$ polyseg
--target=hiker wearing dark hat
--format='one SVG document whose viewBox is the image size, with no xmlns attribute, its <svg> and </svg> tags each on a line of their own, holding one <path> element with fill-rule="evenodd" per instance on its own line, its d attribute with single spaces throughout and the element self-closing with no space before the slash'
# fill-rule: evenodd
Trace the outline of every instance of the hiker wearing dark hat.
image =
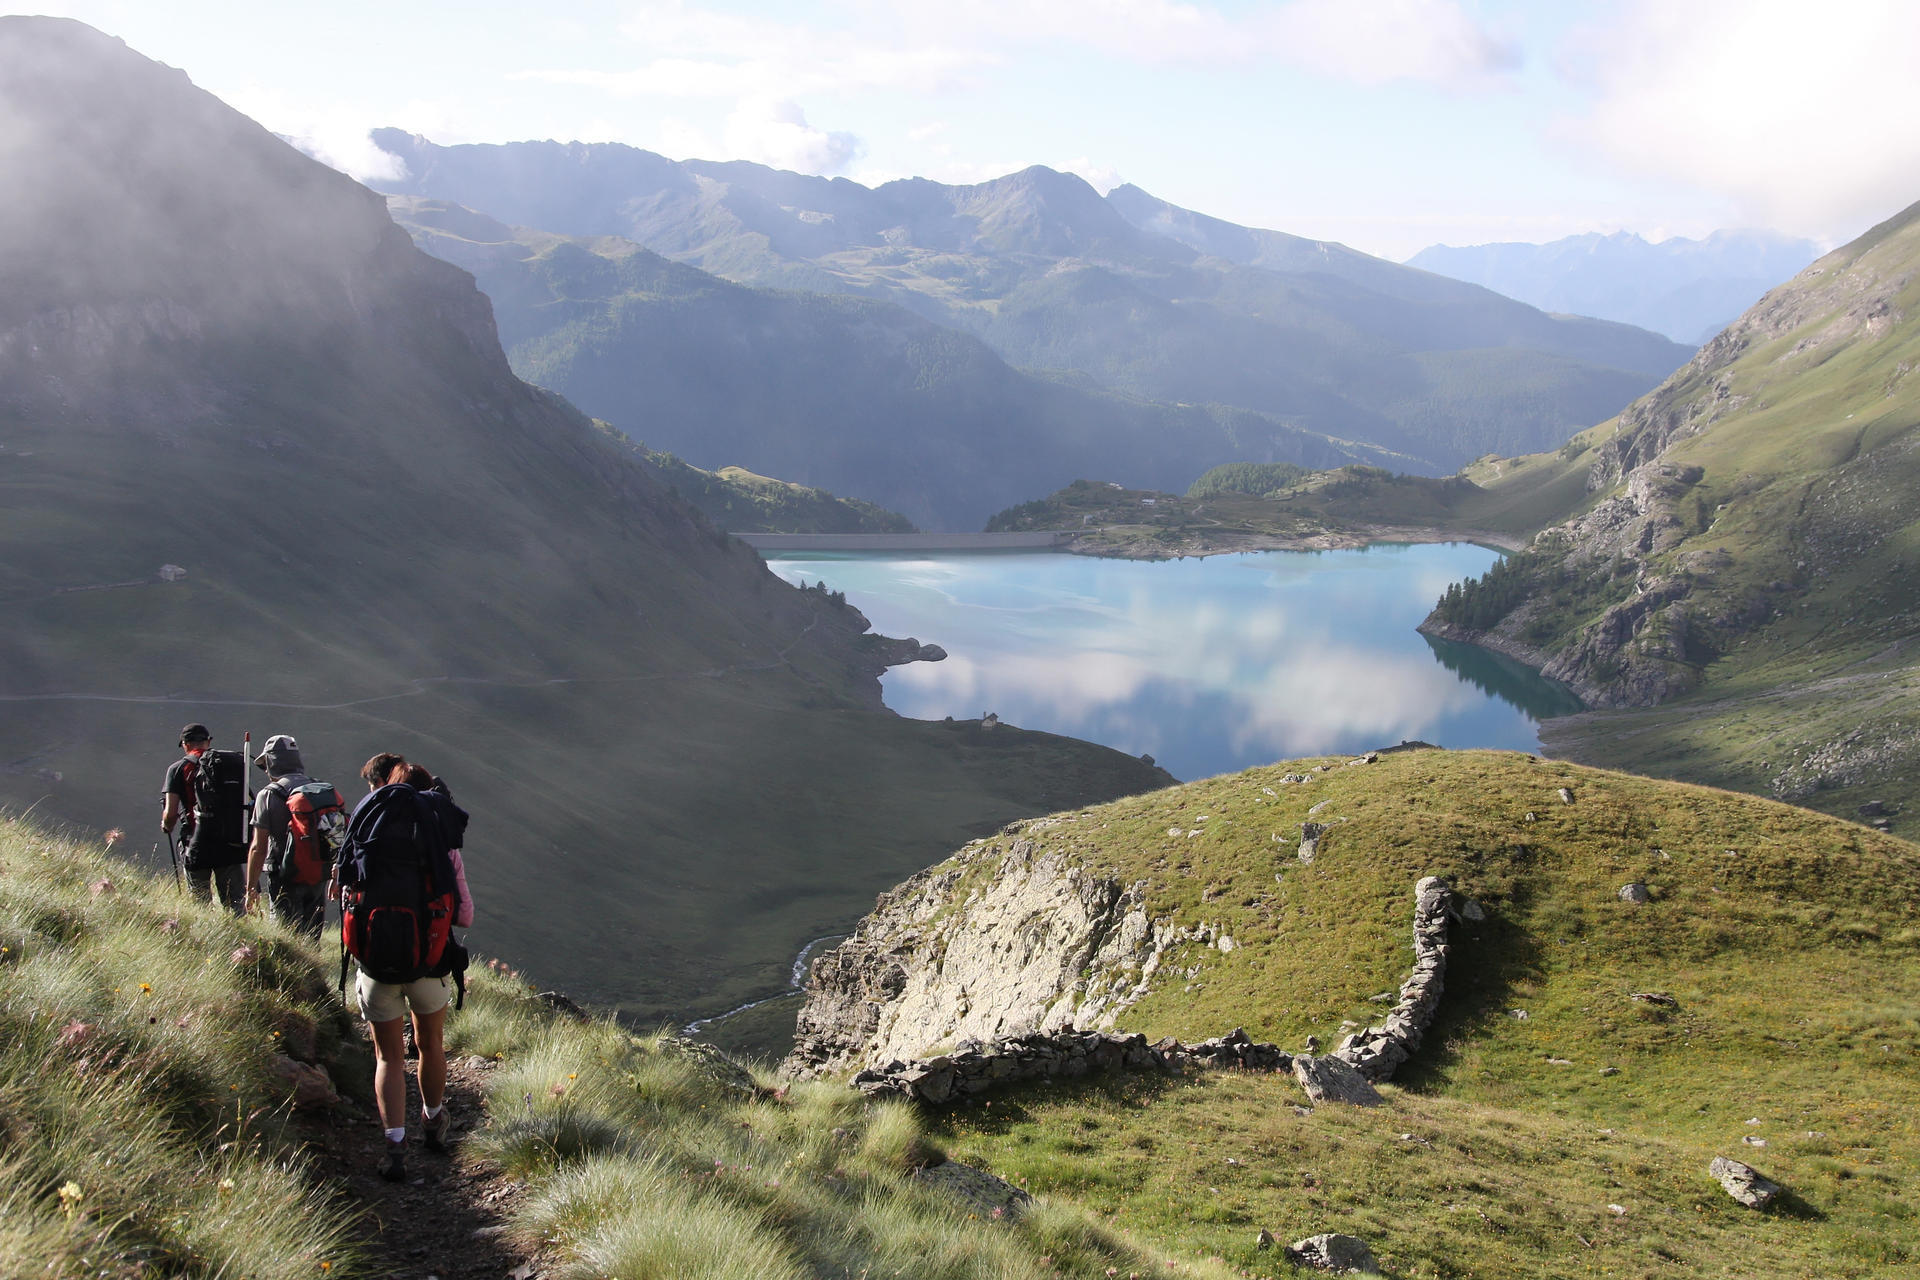
<svg viewBox="0 0 1920 1280">
<path fill-rule="evenodd" d="M 244 911 L 245 864 L 247 853 L 244 834 L 244 767 L 236 780 L 230 767 L 238 752 L 214 753 L 211 734 L 205 725 L 193 722 L 182 729 L 179 741 L 185 755 L 166 772 L 161 825 L 171 840 L 177 822 L 187 876 L 196 893 L 222 903 L 238 914 Z"/>
<path fill-rule="evenodd" d="M 253 831 L 245 872 L 246 910 L 255 910 L 263 889 L 275 915 L 290 927 L 317 938 L 323 926 L 327 901 L 327 881 L 340 828 L 344 826 L 343 804 L 336 789 L 307 775 L 296 739 L 288 734 L 272 735 L 254 761 L 272 780 L 257 793 L 252 813 Z"/>
</svg>

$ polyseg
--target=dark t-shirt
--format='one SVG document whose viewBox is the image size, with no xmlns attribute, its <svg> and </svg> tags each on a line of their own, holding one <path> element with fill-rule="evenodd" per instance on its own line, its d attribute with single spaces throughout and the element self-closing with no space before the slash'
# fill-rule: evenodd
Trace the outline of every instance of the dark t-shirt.
<svg viewBox="0 0 1920 1280">
<path fill-rule="evenodd" d="M 163 792 L 163 799 L 167 796 L 177 797 L 179 801 L 179 840 L 183 847 L 190 839 L 195 825 L 195 807 L 196 801 L 192 781 L 193 775 L 199 764 L 197 757 L 184 756 L 172 764 L 167 772 Z"/>
</svg>

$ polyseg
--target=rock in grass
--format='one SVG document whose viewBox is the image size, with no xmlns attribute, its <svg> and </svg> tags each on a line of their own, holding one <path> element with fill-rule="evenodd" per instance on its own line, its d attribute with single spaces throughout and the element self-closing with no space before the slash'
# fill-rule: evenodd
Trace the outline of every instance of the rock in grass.
<svg viewBox="0 0 1920 1280">
<path fill-rule="evenodd" d="M 1372 1085 L 1357 1069 L 1337 1056 L 1295 1056 L 1292 1062 L 1293 1074 L 1311 1099 L 1316 1102 L 1331 1101 L 1360 1106 L 1374 1106 L 1383 1104 L 1385 1100 Z"/>
<path fill-rule="evenodd" d="M 283 1054 L 275 1054 L 270 1057 L 268 1066 L 273 1073 L 292 1087 L 294 1108 L 308 1110 L 324 1108 L 339 1101 L 328 1074 L 323 1067 L 296 1061 Z"/>
<path fill-rule="evenodd" d="M 1297 855 L 1302 864 L 1311 864 L 1316 856 L 1319 839 L 1329 830 L 1328 824 L 1313 822 L 1301 823 L 1301 837 Z"/>
<path fill-rule="evenodd" d="M 1378 1265 L 1366 1243 L 1353 1236 L 1329 1233 L 1309 1237 L 1295 1242 L 1286 1249 L 1286 1255 L 1293 1264 L 1335 1274 L 1378 1274 Z"/>
<path fill-rule="evenodd" d="M 1716 1157 L 1710 1164 L 1708 1172 L 1719 1181 L 1729 1196 L 1742 1205 L 1751 1209 L 1764 1210 L 1773 1204 L 1783 1192 L 1783 1188 L 1769 1180 L 1749 1165 L 1723 1157 Z"/>
<path fill-rule="evenodd" d="M 948 1160 L 939 1164 L 921 1168 L 911 1175 L 915 1182 L 941 1191 L 952 1197 L 963 1206 L 986 1220 L 1010 1220 L 1018 1217 L 1031 1205 L 1031 1196 L 1025 1191 L 986 1171 L 956 1161 Z"/>
<path fill-rule="evenodd" d="M 1630 882 L 1619 889 L 1618 896 L 1622 901 L 1634 904 L 1646 904 L 1650 899 L 1650 892 L 1647 885 L 1642 882 Z"/>
</svg>

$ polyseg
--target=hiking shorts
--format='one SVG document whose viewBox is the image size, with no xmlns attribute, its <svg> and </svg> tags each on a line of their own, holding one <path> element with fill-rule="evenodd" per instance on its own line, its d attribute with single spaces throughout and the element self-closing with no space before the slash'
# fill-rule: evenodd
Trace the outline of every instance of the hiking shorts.
<svg viewBox="0 0 1920 1280">
<path fill-rule="evenodd" d="M 451 1000 L 452 982 L 450 977 L 425 977 L 406 984 L 376 982 L 363 972 L 356 971 L 355 991 L 362 1017 L 369 1022 L 387 1022 L 403 1017 L 410 1008 L 414 1015 L 423 1017 L 446 1008 Z"/>
</svg>

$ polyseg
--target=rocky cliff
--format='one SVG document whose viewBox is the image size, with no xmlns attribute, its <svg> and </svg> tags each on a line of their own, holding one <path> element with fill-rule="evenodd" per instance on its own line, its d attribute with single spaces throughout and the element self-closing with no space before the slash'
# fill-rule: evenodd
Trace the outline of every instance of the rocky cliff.
<svg viewBox="0 0 1920 1280">
<path fill-rule="evenodd" d="M 1920 349 L 1915 282 L 1920 256 L 1920 205 L 1817 262 L 1766 296 L 1657 389 L 1561 452 L 1586 471 L 1587 502 L 1489 578 L 1443 600 L 1422 629 L 1433 635 L 1481 643 L 1529 661 L 1597 707 L 1646 707 L 1699 688 L 1727 657 L 1745 660 L 1769 644 L 1759 636 L 1789 614 L 1827 613 L 1851 630 L 1863 612 L 1835 586 L 1842 580 L 1878 581 L 1876 559 L 1901 545 L 1910 526 L 1900 494 L 1910 475 L 1919 394 L 1909 377 Z"/>
<path fill-rule="evenodd" d="M 965 1039 L 992 1041 L 1038 1031 L 1111 1029 L 1123 1011 L 1144 992 L 1171 947 L 1191 941 L 1218 941 L 1205 926 L 1175 927 L 1149 919 L 1140 886 L 1100 876 L 1061 851 L 1041 852 L 1025 834 L 971 842 L 951 859 L 884 894 L 852 936 L 816 961 L 789 1065 L 810 1072 L 844 1072 L 874 1061 L 917 1058 Z M 1026 829 L 1045 830 L 1052 820 L 1041 819 Z"/>
</svg>

